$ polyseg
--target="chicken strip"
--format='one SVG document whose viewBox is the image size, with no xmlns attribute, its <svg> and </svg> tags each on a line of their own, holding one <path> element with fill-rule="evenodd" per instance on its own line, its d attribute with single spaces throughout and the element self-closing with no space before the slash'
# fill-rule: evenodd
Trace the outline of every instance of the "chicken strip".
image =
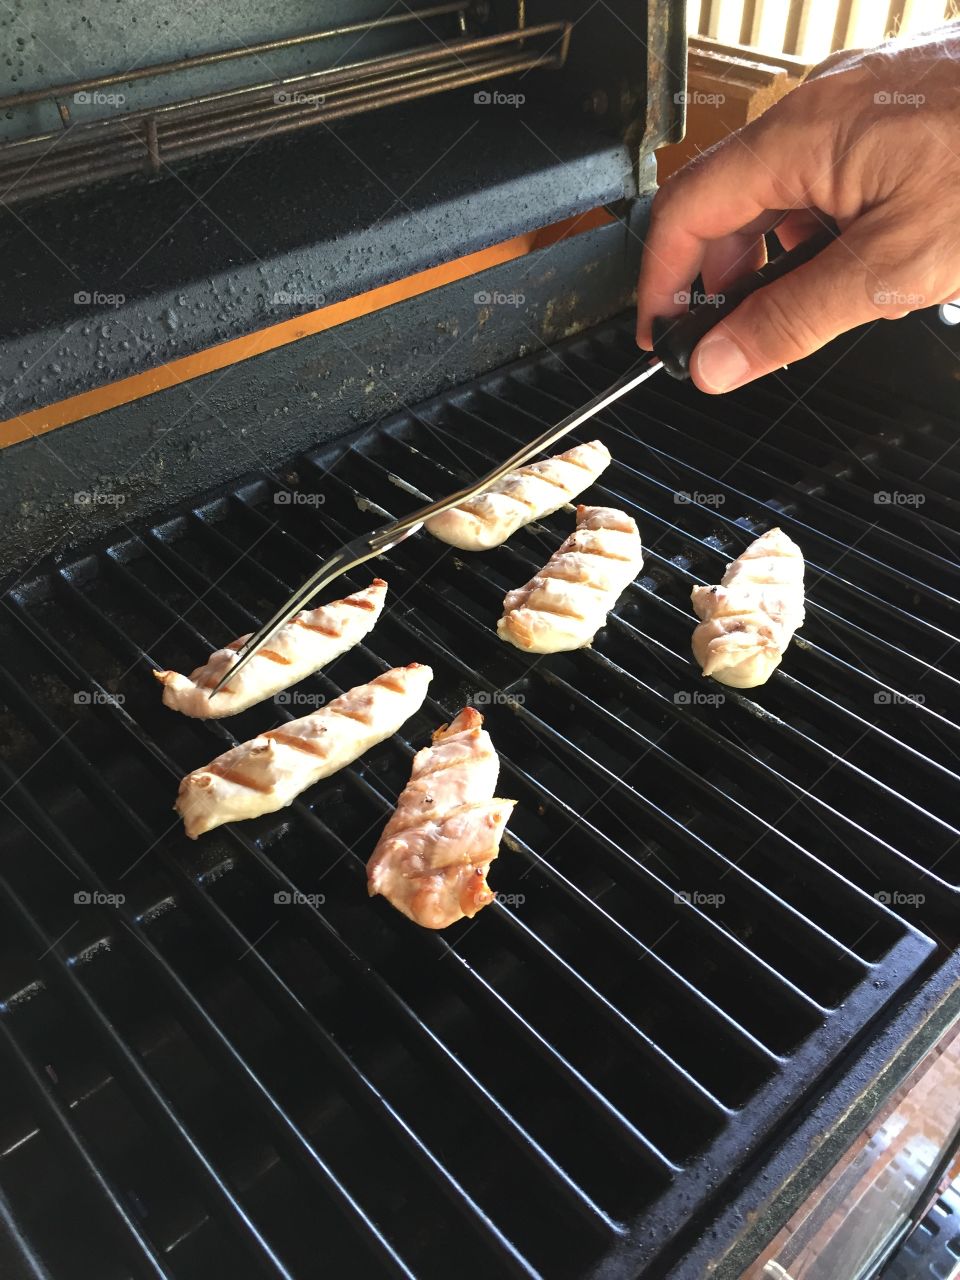
<svg viewBox="0 0 960 1280">
<path fill-rule="evenodd" d="M 341 769 L 393 733 L 422 706 L 433 673 L 429 666 L 415 664 L 386 671 L 369 683 L 352 688 L 317 711 L 232 748 L 207 765 L 187 775 L 181 783 L 175 807 L 183 819 L 188 837 L 194 838 L 226 822 L 256 817 L 288 805 L 306 788 Z"/>
<path fill-rule="evenodd" d="M 804 619 L 804 561 L 799 547 L 778 528 L 773 528 L 754 541 L 739 558 L 730 563 L 719 586 L 695 586 L 690 593 L 694 611 L 701 620 L 693 634 L 692 648 L 703 674 L 733 688 L 753 688 L 766 682 L 779 663 L 793 635 Z"/>
<path fill-rule="evenodd" d="M 375 578 L 370 587 L 316 609 L 299 612 L 273 636 L 268 647 L 260 649 L 237 677 L 211 699 L 210 691 L 237 658 L 237 652 L 250 637 L 244 635 L 216 652 L 188 677 L 174 671 L 153 671 L 154 677 L 164 685 L 163 701 L 166 706 L 195 718 L 218 718 L 237 714 L 308 677 L 357 644 L 374 627 L 384 607 L 387 583 Z"/>
<path fill-rule="evenodd" d="M 426 521 L 425 528 L 435 537 L 463 550 L 476 551 L 492 548 L 503 543 L 519 528 L 554 512 L 593 483 L 610 463 L 612 455 L 598 439 L 572 448 L 556 456 L 532 463 L 508 474 L 483 493 Z"/>
<path fill-rule="evenodd" d="M 577 509 L 577 527 L 539 573 L 524 586 L 509 592 L 504 599 L 504 613 L 497 626 L 498 636 L 520 648 L 533 653 L 561 652 L 588 646 L 625 588 L 633 581 L 643 564 L 641 540 L 634 520 L 618 509 L 580 505 Z"/>
<path fill-rule="evenodd" d="M 367 865 L 369 895 L 383 894 L 394 907 L 425 928 L 441 929 L 464 917 L 472 917 L 495 898 L 485 880 L 490 864 L 497 856 L 501 838 L 515 801 L 493 798 L 500 764 L 479 712 L 468 706 L 449 724 L 435 731 L 431 745 L 414 756 L 410 779 Z"/>
</svg>

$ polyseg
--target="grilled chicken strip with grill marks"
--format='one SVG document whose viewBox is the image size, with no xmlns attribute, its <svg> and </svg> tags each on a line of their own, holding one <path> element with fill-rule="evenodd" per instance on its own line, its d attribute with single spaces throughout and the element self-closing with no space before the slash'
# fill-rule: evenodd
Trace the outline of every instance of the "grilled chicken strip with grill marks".
<svg viewBox="0 0 960 1280">
<path fill-rule="evenodd" d="M 154 677 L 164 685 L 163 701 L 166 706 L 195 718 L 219 718 L 239 713 L 312 675 L 351 648 L 373 629 L 384 607 L 388 583 L 376 578 L 370 587 L 319 608 L 298 613 L 273 636 L 268 647 L 261 648 L 239 674 L 211 699 L 210 693 L 224 673 L 237 661 L 237 652 L 250 637 L 242 636 L 230 645 L 213 653 L 205 664 L 187 677 L 175 671 L 154 671 Z"/>
<path fill-rule="evenodd" d="M 588 646 L 625 588 L 633 581 L 642 566 L 642 545 L 635 521 L 624 512 L 612 508 L 580 505 L 577 509 L 577 527 L 539 573 L 524 586 L 506 594 L 503 614 L 496 628 L 501 638 L 528 652 L 542 653 L 566 651 Z"/>
<path fill-rule="evenodd" d="M 414 756 L 410 779 L 367 865 L 369 895 L 381 894 L 410 919 L 426 928 L 441 929 L 464 917 L 472 917 L 495 897 L 485 880 L 491 862 L 497 857 L 502 833 L 516 801 L 493 798 L 500 765 L 488 733 L 482 729 L 483 716 L 468 706 L 449 724 L 435 731 L 431 745 Z"/>
<path fill-rule="evenodd" d="M 558 455 L 529 464 L 505 476 L 483 493 L 426 521 L 425 527 L 433 536 L 463 550 L 476 551 L 492 548 L 503 543 L 519 528 L 554 512 L 579 494 L 597 479 L 611 461 L 610 453 L 600 441 L 596 440 L 572 448 Z"/>
<path fill-rule="evenodd" d="M 804 620 L 804 561 L 799 547 L 778 528 L 771 529 L 751 544 L 741 556 L 728 565 L 720 586 L 695 586 L 691 593 L 693 609 L 701 621 L 693 633 L 692 648 L 703 674 L 733 688 L 751 688 L 764 684 L 778 665 L 794 633 Z"/>
<path fill-rule="evenodd" d="M 227 822 L 255 817 L 287 806 L 305 789 L 342 768 L 399 729 L 422 705 L 433 673 L 430 667 L 416 663 L 387 671 L 369 683 L 352 688 L 317 711 L 232 748 L 207 765 L 187 775 L 181 782 L 175 808 L 183 818 L 187 835 L 192 838 Z"/>
</svg>

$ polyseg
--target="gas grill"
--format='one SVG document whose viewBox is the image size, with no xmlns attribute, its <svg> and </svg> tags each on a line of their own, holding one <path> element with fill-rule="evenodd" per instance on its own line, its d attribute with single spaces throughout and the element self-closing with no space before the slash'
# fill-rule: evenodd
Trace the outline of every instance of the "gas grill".
<svg viewBox="0 0 960 1280">
<path fill-rule="evenodd" d="M 403 103 L 391 120 L 396 139 L 428 124 L 452 138 L 472 118 L 511 175 L 525 175 L 558 217 L 610 205 L 586 231 L 235 364 L 52 429 L 46 419 L 0 455 L 0 503 L 13 535 L 0 627 L 0 1056 L 6 1088 L 0 1163 L 0 1259 L 5 1277 L 369 1276 L 722 1277 L 790 1275 L 768 1243 L 858 1146 L 892 1099 L 949 1054 L 960 1003 L 957 813 L 957 496 L 951 390 L 957 339 L 929 313 L 853 335 L 800 365 L 721 399 L 660 377 L 591 423 L 615 458 L 590 495 L 633 514 L 644 538 L 645 567 L 590 650 L 535 659 L 498 641 L 493 627 L 505 591 L 527 580 L 570 529 L 563 511 L 478 557 L 418 535 L 376 565 L 391 587 L 387 611 L 365 642 L 295 689 L 227 721 L 193 722 L 162 707 L 151 669 L 189 670 L 229 638 L 255 629 L 334 545 L 469 481 L 609 384 L 637 358 L 627 301 L 651 180 L 642 150 L 643 120 L 581 129 L 564 162 L 587 184 L 574 194 L 557 176 L 541 118 L 518 146 L 517 120 L 474 120 L 472 90 L 435 106 Z M 502 761 L 500 793 L 519 801 L 490 878 L 498 899 L 474 919 L 431 934 L 366 894 L 364 864 L 429 732 L 467 703 L 482 710 Z M 171 809 L 179 778 L 234 743 L 307 712 L 379 671 L 417 660 L 435 669 L 427 704 L 398 734 L 282 811 L 187 841 Z M 798 541 L 807 560 L 807 621 L 769 685 L 742 693 L 702 680 L 690 657 L 690 592 L 773 524 Z M 133 330 L 179 289 L 188 323 L 156 328 L 169 363 L 263 323 L 264 309 L 204 310 L 209 283 L 190 243 L 170 245 L 154 295 L 146 264 L 104 324 Z M 165 208 L 197 174 L 187 168 L 156 184 L 92 187 L 73 194 L 91 262 L 108 259 L 102 209 Z M 438 186 L 480 211 L 456 233 L 464 254 L 537 224 L 535 207 L 503 218 L 490 169 L 450 187 Z M 65 310 L 69 276 L 44 263 L 49 291 L 27 298 L 1 348 L 5 362 L 34 344 Z M 954 1149 L 956 1122 L 948 1115 L 938 1142 L 912 1170 L 914 1200 L 857 1265 L 877 1264 L 905 1219 L 922 1211 Z M 306 129 L 237 166 L 277 172 L 323 154 L 319 134 Z M 81 325 L 65 336 L 64 387 L 80 397 L 102 380 Z M 81 252 L 55 201 L 11 213 L 5 236 L 61 226 L 59 247 Z M 31 368 L 10 391 L 15 422 L 40 423 L 49 393 Z M 236 264 L 237 298 L 259 272 L 265 297 L 287 277 L 286 243 L 272 258 Z M 676 48 L 678 8 L 649 4 L 637 45 Z M 394 274 L 431 264 L 425 229 L 396 247 Z M 503 88 L 584 71 L 574 22 L 565 64 Z M 148 344 L 133 342 L 113 369 L 128 378 L 153 366 Z M 371 218 L 379 265 L 359 275 L 373 289 L 390 273 L 389 255 Z M 301 253 L 302 280 L 336 252 L 321 240 Z M 373 136 L 362 118 L 341 136 L 359 159 Z M 323 286 L 327 306 L 349 295 L 346 270 Z M 530 6 L 529 21 L 570 20 L 562 5 Z M 419 208 L 425 224 L 438 213 L 434 191 Z M 792 1235 L 795 1256 L 818 1216 Z"/>
</svg>

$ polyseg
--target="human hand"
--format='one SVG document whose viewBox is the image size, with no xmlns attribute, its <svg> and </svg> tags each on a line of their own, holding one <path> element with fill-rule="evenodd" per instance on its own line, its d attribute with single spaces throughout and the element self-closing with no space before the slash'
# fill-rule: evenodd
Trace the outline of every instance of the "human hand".
<svg viewBox="0 0 960 1280">
<path fill-rule="evenodd" d="M 707 294 L 722 294 L 724 287 L 765 261 L 763 233 L 772 229 L 788 250 L 834 219 L 842 234 L 811 261 L 749 297 L 699 343 L 690 362 L 693 381 L 706 393 L 730 390 L 816 350 L 842 332 L 880 317 L 889 319 L 960 296 L 960 24 L 952 23 L 911 41 L 834 54 L 762 116 L 716 145 L 665 181 L 654 201 L 638 285 L 637 343 L 649 350 L 653 318 L 680 314 L 687 308 L 683 296 L 700 272 Z"/>
</svg>

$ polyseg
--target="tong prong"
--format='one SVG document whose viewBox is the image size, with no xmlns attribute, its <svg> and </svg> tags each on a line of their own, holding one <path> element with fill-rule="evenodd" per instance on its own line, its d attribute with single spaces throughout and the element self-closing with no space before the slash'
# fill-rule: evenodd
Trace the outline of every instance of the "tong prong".
<svg viewBox="0 0 960 1280">
<path fill-rule="evenodd" d="M 521 448 L 503 463 L 461 490 L 395 521 L 374 532 L 352 540 L 323 562 L 318 569 L 290 598 L 282 608 L 249 639 L 238 653 L 236 663 L 228 669 L 210 693 L 210 699 L 243 668 L 255 652 L 326 586 L 336 578 L 374 557 L 383 554 L 420 529 L 427 520 L 465 502 L 482 493 L 506 475 L 524 465 L 558 440 L 640 384 L 662 367 L 659 357 L 647 355 L 605 391 Z"/>
</svg>

